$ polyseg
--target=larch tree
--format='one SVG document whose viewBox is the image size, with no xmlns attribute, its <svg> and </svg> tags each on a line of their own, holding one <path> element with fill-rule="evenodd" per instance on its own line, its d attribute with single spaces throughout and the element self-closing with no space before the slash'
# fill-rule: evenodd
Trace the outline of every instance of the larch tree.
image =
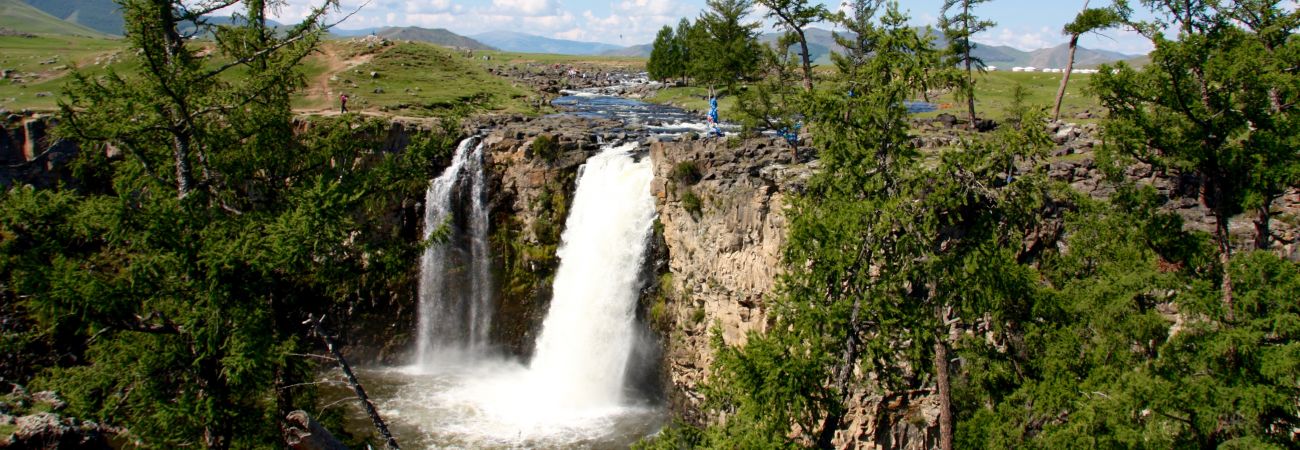
<svg viewBox="0 0 1300 450">
<path fill-rule="evenodd" d="M 281 425 L 288 411 L 316 405 L 311 380 L 319 367 L 298 355 L 312 352 L 304 318 L 348 310 L 345 306 L 390 295 L 420 249 L 419 243 L 396 238 L 394 227 L 381 223 L 397 202 L 422 193 L 447 139 L 419 140 L 400 155 L 378 154 L 368 136 L 380 136 L 378 123 L 321 120 L 308 130 L 295 130 L 291 94 L 305 84 L 299 63 L 316 48 L 327 27 L 322 19 L 337 3 L 323 0 L 301 24 L 280 31 L 268 27 L 267 12 L 279 2 L 251 0 L 210 2 L 122 0 L 132 64 L 100 74 L 78 73 L 61 101 L 59 134 L 84 148 L 74 165 L 87 190 L 11 188 L 0 200 L 0 287 L 44 330 L 56 337 L 69 358 L 59 366 L 46 368 L 30 385 L 59 391 L 68 404 L 68 414 L 124 430 L 131 444 L 147 448 L 268 448 L 282 446 Z M 234 14 L 232 25 L 211 26 L 204 23 L 211 14 Z M 210 33 L 212 40 L 189 40 L 183 30 Z M 121 158 L 107 158 L 101 148 L 118 148 Z"/>
<path fill-rule="evenodd" d="M 677 39 L 674 35 L 671 27 L 664 25 L 657 34 L 649 57 L 646 63 L 646 67 L 650 78 L 656 80 L 665 80 L 677 76 L 680 72 L 679 67 L 682 63 L 682 58 Z"/>
<path fill-rule="evenodd" d="M 829 11 L 822 4 L 810 4 L 808 0 L 757 0 L 757 2 L 768 9 L 767 18 L 776 18 L 778 23 L 799 47 L 799 56 L 802 64 L 803 86 L 805 92 L 812 92 L 814 83 L 810 52 L 806 32 L 809 25 L 823 21 L 829 15 Z"/>
<path fill-rule="evenodd" d="M 975 46 L 971 39 L 975 35 L 996 25 L 995 22 L 980 19 L 971 11 L 977 6 L 991 0 L 944 0 L 940 15 L 939 26 L 948 44 L 946 48 L 949 66 L 961 66 L 965 76 L 954 79 L 955 97 L 967 103 L 968 125 L 971 129 L 975 129 L 977 120 L 975 105 L 975 85 L 974 72 L 983 71 L 984 65 L 982 60 L 972 54 Z"/>
<path fill-rule="evenodd" d="M 1153 165 L 1194 175 L 1198 181 L 1200 200 L 1215 218 L 1214 235 L 1220 262 L 1220 288 L 1226 321 L 1231 322 L 1234 315 L 1231 258 L 1234 249 L 1230 227 L 1231 218 L 1250 206 L 1259 210 L 1256 245 L 1268 244 L 1272 201 L 1282 190 L 1297 183 L 1294 148 L 1297 142 L 1294 112 L 1300 81 L 1293 69 L 1300 61 L 1292 36 L 1298 24 L 1296 13 L 1283 11 L 1277 1 L 1241 2 L 1225 5 L 1167 0 L 1149 2 L 1178 34 L 1178 41 L 1164 37 L 1165 24 L 1133 24 L 1155 43 L 1150 64 L 1139 71 L 1124 65 L 1105 69 L 1093 79 L 1093 88 L 1110 114 L 1105 129 L 1106 149 Z M 1255 16 L 1258 20 L 1239 20 Z"/>
<path fill-rule="evenodd" d="M 1067 62 L 1055 100 L 1051 116 L 1053 120 L 1059 120 L 1061 107 L 1073 69 L 1077 49 L 1080 37 L 1085 34 L 1095 32 L 1116 26 L 1122 21 L 1122 14 L 1110 8 L 1088 8 L 1089 1 L 1085 1 L 1083 9 L 1072 21 L 1063 28 L 1063 32 L 1070 37 Z"/>
<path fill-rule="evenodd" d="M 699 17 L 694 26 L 699 28 L 698 36 L 690 41 L 692 48 L 691 59 L 695 76 L 713 86 L 719 85 L 726 86 L 729 94 L 735 95 L 734 87 L 737 82 L 748 78 L 757 70 L 760 58 L 760 50 L 757 38 L 759 22 L 744 22 L 751 12 L 753 4 L 751 0 L 707 0 L 708 9 Z"/>
</svg>

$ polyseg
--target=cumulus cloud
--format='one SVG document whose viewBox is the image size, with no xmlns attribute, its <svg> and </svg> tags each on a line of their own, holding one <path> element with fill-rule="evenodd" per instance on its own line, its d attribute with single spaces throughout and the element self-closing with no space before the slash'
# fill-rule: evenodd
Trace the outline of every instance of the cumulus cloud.
<svg viewBox="0 0 1300 450">
<path fill-rule="evenodd" d="M 1045 26 L 1035 30 L 1021 29 L 1014 29 L 1006 27 L 1001 27 L 996 29 L 977 34 L 973 38 L 976 42 L 991 45 L 1008 46 L 1023 50 L 1034 50 L 1058 45 L 1064 40 L 1059 32 L 1055 34 Z"/>
<path fill-rule="evenodd" d="M 538 16 L 554 15 L 559 8 L 557 4 L 550 0 L 492 0 L 492 5 L 497 12 L 507 15 Z"/>
</svg>

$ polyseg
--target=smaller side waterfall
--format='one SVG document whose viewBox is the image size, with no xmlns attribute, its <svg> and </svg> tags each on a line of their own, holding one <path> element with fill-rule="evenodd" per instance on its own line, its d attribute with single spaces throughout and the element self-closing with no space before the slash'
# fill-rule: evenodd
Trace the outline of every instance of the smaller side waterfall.
<svg viewBox="0 0 1300 450">
<path fill-rule="evenodd" d="M 442 174 L 431 182 L 426 194 L 424 225 L 424 238 L 428 239 L 434 232 L 445 231 L 443 240 L 430 246 L 422 255 L 419 288 L 418 331 L 415 364 L 421 368 L 428 368 L 441 361 L 469 358 L 486 352 L 492 316 L 490 262 L 488 251 L 488 211 L 485 202 L 485 184 L 482 146 L 477 138 L 467 138 L 460 143 L 453 156 L 451 163 Z"/>
</svg>

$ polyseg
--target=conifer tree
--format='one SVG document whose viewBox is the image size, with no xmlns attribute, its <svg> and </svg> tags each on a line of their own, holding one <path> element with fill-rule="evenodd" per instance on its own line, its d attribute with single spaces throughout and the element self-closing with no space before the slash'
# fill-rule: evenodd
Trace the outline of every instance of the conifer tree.
<svg viewBox="0 0 1300 450">
<path fill-rule="evenodd" d="M 695 65 L 694 61 L 697 56 L 701 44 L 705 38 L 701 36 L 702 31 L 701 27 L 692 25 L 688 18 L 682 18 L 679 22 L 674 35 L 674 43 L 680 55 L 681 61 L 675 68 L 679 71 L 673 75 L 677 77 L 684 83 L 688 80 Z"/>
<path fill-rule="evenodd" d="M 1249 206 L 1258 209 L 1256 245 L 1268 244 L 1272 200 L 1283 190 L 1297 183 L 1294 147 L 1297 142 L 1294 112 L 1300 79 L 1292 68 L 1297 63 L 1296 40 L 1291 37 L 1298 24 L 1296 13 L 1283 11 L 1276 1 L 1242 2 L 1220 7 L 1198 2 L 1151 1 L 1180 35 L 1177 41 L 1166 40 L 1159 24 L 1131 24 L 1145 33 L 1156 46 L 1151 55 L 1153 63 L 1139 71 L 1122 64 L 1105 70 L 1093 78 L 1093 87 L 1111 116 L 1105 129 L 1108 143 L 1105 149 L 1164 168 L 1195 174 L 1200 186 L 1200 200 L 1216 220 L 1214 235 L 1221 267 L 1220 287 L 1226 320 L 1231 322 L 1235 313 L 1230 263 L 1234 246 L 1229 226 L 1231 218 Z M 1239 20 L 1250 16 L 1259 20 Z"/>
<path fill-rule="evenodd" d="M 1109 8 L 1088 8 L 1088 1 L 1085 1 L 1083 10 L 1077 15 L 1073 21 L 1065 25 L 1062 31 L 1070 37 L 1067 63 L 1062 76 L 1062 80 L 1057 93 L 1051 116 L 1053 120 L 1059 120 L 1061 106 L 1073 69 L 1079 38 L 1085 34 L 1095 32 L 1118 25 L 1122 18 L 1121 13 Z"/>
<path fill-rule="evenodd" d="M 663 80 L 677 76 L 680 72 L 679 67 L 682 63 L 681 51 L 678 45 L 678 39 L 674 36 L 672 27 L 664 26 L 657 34 L 653 44 L 651 53 L 646 63 L 647 71 L 651 79 L 658 80 Z"/>
<path fill-rule="evenodd" d="M 266 13 L 275 2 L 181 2 L 134 0 L 122 2 L 131 48 L 140 65 L 98 76 L 79 72 L 62 102 L 60 133 L 85 148 L 76 164 L 96 190 L 13 188 L 0 199 L 0 285 L 40 327 L 54 336 L 69 359 L 32 380 L 32 387 L 57 390 L 69 402 L 67 413 L 124 430 L 132 443 L 148 448 L 265 448 L 282 446 L 280 424 L 289 410 L 313 406 L 313 363 L 293 354 L 311 353 L 303 320 L 309 315 L 345 311 L 348 304 L 389 294 L 416 255 L 420 245 L 395 239 L 393 227 L 381 223 L 395 203 L 422 192 L 446 139 L 418 140 L 402 155 L 379 155 L 365 135 L 380 136 L 378 124 L 322 121 L 306 131 L 294 131 L 290 94 L 304 83 L 297 64 L 314 49 L 324 31 L 323 14 L 335 4 L 327 1 L 299 26 L 279 33 L 267 26 Z M 211 44 L 189 42 L 180 31 L 183 23 L 197 24 L 215 38 Z M 205 16 L 238 6 L 233 26 L 203 27 Z M 123 151 L 122 159 L 107 160 L 100 150 L 109 144 Z"/>
<path fill-rule="evenodd" d="M 756 0 L 762 5 L 768 9 L 767 18 L 776 18 L 779 25 L 786 30 L 787 36 L 799 46 L 799 57 L 802 64 L 803 86 L 805 92 L 811 92 L 813 88 L 813 76 L 809 48 L 805 29 L 810 25 L 824 20 L 829 14 L 824 5 L 818 4 L 809 4 L 808 0 Z"/>
<path fill-rule="evenodd" d="M 990 0 L 944 0 L 940 15 L 939 26 L 948 43 L 947 50 L 949 66 L 961 66 L 964 71 L 964 77 L 953 79 L 956 97 L 966 102 L 968 109 L 968 124 L 971 129 L 976 128 L 975 91 L 974 71 L 983 71 L 984 62 L 971 54 L 976 45 L 971 41 L 971 37 L 996 25 L 993 21 L 979 19 L 972 11 L 973 8 Z"/>
<path fill-rule="evenodd" d="M 752 0 L 707 0 L 708 8 L 693 25 L 701 30 L 698 37 L 691 39 L 693 71 L 695 77 L 712 85 L 726 86 L 729 93 L 734 94 L 734 84 L 750 77 L 758 67 L 760 53 L 757 38 L 759 24 L 755 22 L 743 22 L 752 10 Z"/>
</svg>

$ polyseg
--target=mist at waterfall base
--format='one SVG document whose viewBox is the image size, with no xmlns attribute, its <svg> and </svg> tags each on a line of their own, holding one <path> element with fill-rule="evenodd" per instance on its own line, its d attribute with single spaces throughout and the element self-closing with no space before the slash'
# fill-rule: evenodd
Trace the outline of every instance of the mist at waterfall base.
<svg viewBox="0 0 1300 450">
<path fill-rule="evenodd" d="M 650 188 L 653 172 L 649 158 L 634 159 L 635 144 L 607 148 L 589 159 L 581 170 L 558 252 L 560 264 L 555 275 L 552 300 L 532 360 L 528 364 L 482 351 L 469 325 L 437 342 L 438 319 L 422 320 L 421 340 L 429 328 L 436 341 L 418 344 L 416 363 L 409 367 L 365 370 L 362 375 L 374 386 L 372 396 L 405 448 L 623 448 L 658 429 L 665 420 L 662 406 L 640 394 L 625 381 L 637 375 L 627 372 L 642 338 L 635 317 L 642 265 L 656 212 Z M 446 271 L 463 275 L 461 286 L 476 286 L 473 263 L 447 257 L 463 250 L 432 248 L 434 255 L 421 263 L 463 265 Z M 481 150 L 468 151 L 473 144 L 463 143 L 450 172 L 481 168 Z M 431 184 L 430 199 L 444 195 L 440 181 L 454 188 L 457 176 L 469 179 L 471 201 L 475 175 L 445 175 Z M 472 216 L 469 227 L 453 227 L 452 233 L 477 233 Z M 446 280 L 422 280 L 421 290 L 441 291 L 431 286 Z M 436 223 L 446 221 L 436 210 L 427 220 Z M 466 293 L 470 302 L 477 301 L 477 292 Z M 428 307 L 433 312 L 448 309 L 439 305 Z M 454 312 L 468 312 L 472 307 L 457 307 Z"/>
</svg>

